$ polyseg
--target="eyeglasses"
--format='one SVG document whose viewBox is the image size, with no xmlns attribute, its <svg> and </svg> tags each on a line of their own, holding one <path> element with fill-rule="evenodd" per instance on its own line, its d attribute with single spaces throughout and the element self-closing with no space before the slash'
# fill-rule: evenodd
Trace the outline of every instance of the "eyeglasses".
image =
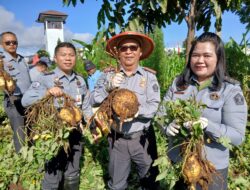
<svg viewBox="0 0 250 190">
<path fill-rule="evenodd" d="M 135 45 L 130 45 L 132 46 L 122 46 L 118 49 L 122 52 L 126 52 L 129 48 L 130 50 L 131 51 L 137 51 L 139 46 Z"/>
<path fill-rule="evenodd" d="M 5 41 L 7 42 L 3 42 L 8 46 L 12 45 L 10 44 L 14 45 L 18 45 L 18 42 L 16 41 Z"/>
</svg>

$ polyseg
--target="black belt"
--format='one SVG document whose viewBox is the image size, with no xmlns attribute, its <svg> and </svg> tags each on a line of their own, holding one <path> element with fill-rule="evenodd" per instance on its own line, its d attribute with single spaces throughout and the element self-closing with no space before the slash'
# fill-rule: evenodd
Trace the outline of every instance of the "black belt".
<svg viewBox="0 0 250 190">
<path fill-rule="evenodd" d="M 23 95 L 9 95 L 5 94 L 4 97 L 6 98 L 10 98 L 11 97 L 17 99 L 21 99 Z"/>
<path fill-rule="evenodd" d="M 134 139 L 139 137 L 145 134 L 146 130 L 139 131 L 127 134 L 121 133 L 119 133 L 115 131 L 112 129 L 111 132 L 111 134 L 110 134 L 112 138 L 115 138 L 116 140 L 120 138 L 130 140 L 130 139 Z"/>
<path fill-rule="evenodd" d="M 9 96 L 5 94 L 4 98 L 8 101 L 9 100 L 13 105 L 15 101 L 20 100 L 22 99 L 22 95 L 11 95 Z"/>
</svg>

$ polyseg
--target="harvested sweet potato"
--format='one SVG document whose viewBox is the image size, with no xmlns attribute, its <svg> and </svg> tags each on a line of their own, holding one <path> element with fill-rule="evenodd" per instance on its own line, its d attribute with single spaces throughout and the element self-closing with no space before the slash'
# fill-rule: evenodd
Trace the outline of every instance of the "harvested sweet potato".
<svg viewBox="0 0 250 190">
<path fill-rule="evenodd" d="M 8 80 L 7 78 L 5 82 L 6 86 L 6 90 L 11 94 L 14 92 L 15 88 L 16 87 L 15 82 L 12 78 L 8 78 Z"/>
<path fill-rule="evenodd" d="M 70 108 L 65 107 L 61 109 L 58 115 L 59 115 L 59 118 L 66 122 L 70 124 L 74 124 L 75 122 L 74 113 L 73 115 L 72 110 L 68 109 Z"/>
<path fill-rule="evenodd" d="M 3 76 L 4 75 L 0 75 L 0 90 L 4 90 L 5 88 L 5 80 Z"/>
<path fill-rule="evenodd" d="M 183 158 L 181 162 L 181 169 L 180 173 L 184 179 L 185 183 L 188 185 L 189 189 L 195 190 L 198 183 L 202 190 L 208 190 L 209 184 L 211 184 L 213 179 L 211 176 L 218 175 L 214 166 L 214 165 L 207 160 L 204 149 L 204 132 L 202 128 L 200 123 L 195 124 L 195 121 L 199 120 L 202 115 L 202 111 L 207 106 L 200 102 L 196 101 L 195 97 L 186 100 L 178 99 L 174 101 L 162 102 L 166 110 L 167 114 L 157 119 L 160 121 L 166 122 L 167 125 L 174 120 L 180 127 L 180 131 L 177 135 L 173 144 L 175 146 L 180 148 L 180 154 Z M 184 123 L 191 122 L 191 126 L 188 128 L 184 127 Z"/>
<path fill-rule="evenodd" d="M 79 108 L 75 106 L 73 106 L 74 114 L 75 122 L 78 123 L 82 120 L 82 114 Z"/>
<path fill-rule="evenodd" d="M 200 179 L 202 168 L 201 170 L 201 166 L 197 158 L 197 154 L 193 154 L 189 156 L 186 161 L 184 167 L 183 173 L 185 181 L 189 184 L 195 183 Z"/>
<path fill-rule="evenodd" d="M 98 112 L 95 117 L 96 124 L 97 126 L 100 130 L 104 136 L 106 136 L 110 133 L 110 129 L 108 121 L 108 117 L 106 113 L 104 112 Z"/>
<path fill-rule="evenodd" d="M 95 120 L 98 127 L 106 137 L 110 133 L 111 129 L 111 124 L 113 126 L 112 127 L 121 130 L 122 124 L 125 119 L 134 117 L 135 115 L 138 111 L 139 107 L 139 103 L 136 95 L 131 91 L 127 89 L 114 89 L 102 103 L 99 108 L 95 113 L 91 120 Z M 113 121 L 117 121 L 118 118 L 119 123 Z"/>
<path fill-rule="evenodd" d="M 3 56 L 0 55 L 0 70 L 4 70 L 4 65 Z"/>
<path fill-rule="evenodd" d="M 138 101 L 137 97 L 134 92 L 131 91 L 127 89 L 121 89 L 117 90 L 113 98 L 112 103 L 112 107 L 114 111 L 117 115 L 119 117 L 124 118 L 124 119 L 133 117 L 138 111 L 139 102 Z"/>
</svg>

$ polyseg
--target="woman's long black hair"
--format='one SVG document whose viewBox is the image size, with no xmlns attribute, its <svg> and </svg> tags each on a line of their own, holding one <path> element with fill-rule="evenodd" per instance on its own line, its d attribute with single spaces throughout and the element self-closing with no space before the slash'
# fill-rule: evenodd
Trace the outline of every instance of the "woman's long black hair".
<svg viewBox="0 0 250 190">
<path fill-rule="evenodd" d="M 198 42 L 210 42 L 214 44 L 215 46 L 215 52 L 217 56 L 217 61 L 216 68 L 213 75 L 213 79 L 212 83 L 211 90 L 215 91 L 220 89 L 226 75 L 226 59 L 225 54 L 224 45 L 222 41 L 219 36 L 214 33 L 210 32 L 206 32 L 202 34 L 192 43 L 192 46 L 189 53 L 188 62 L 184 70 L 178 78 L 176 84 L 178 89 L 182 90 L 186 89 L 189 84 L 191 84 L 191 77 L 195 75 L 191 69 L 190 63 L 192 55 L 193 52 Z"/>
</svg>

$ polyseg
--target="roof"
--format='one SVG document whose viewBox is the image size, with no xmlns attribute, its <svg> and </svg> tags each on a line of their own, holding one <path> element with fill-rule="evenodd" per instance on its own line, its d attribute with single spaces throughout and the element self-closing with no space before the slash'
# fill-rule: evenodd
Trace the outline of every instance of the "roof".
<svg viewBox="0 0 250 190">
<path fill-rule="evenodd" d="M 52 10 L 47 10 L 49 11 L 46 11 L 39 13 L 38 19 L 35 21 L 38 22 L 43 23 L 45 19 L 46 18 L 50 17 L 55 18 L 61 18 L 62 21 L 65 21 L 68 15 L 64 13 Z"/>
</svg>

